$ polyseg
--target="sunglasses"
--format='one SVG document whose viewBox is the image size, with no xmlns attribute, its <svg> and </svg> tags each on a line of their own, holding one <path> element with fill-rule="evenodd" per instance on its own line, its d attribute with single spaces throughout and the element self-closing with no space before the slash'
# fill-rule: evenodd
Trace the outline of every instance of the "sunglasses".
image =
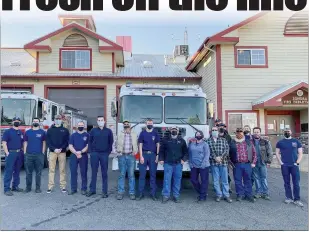
<svg viewBox="0 0 309 232">
<path fill-rule="evenodd" d="M 237 133 L 243 132 L 243 130 L 236 130 Z"/>
</svg>

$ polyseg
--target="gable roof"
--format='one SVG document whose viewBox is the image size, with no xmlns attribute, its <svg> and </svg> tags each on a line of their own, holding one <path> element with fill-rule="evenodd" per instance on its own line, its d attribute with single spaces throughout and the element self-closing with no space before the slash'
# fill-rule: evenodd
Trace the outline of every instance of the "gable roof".
<svg viewBox="0 0 309 232">
<path fill-rule="evenodd" d="M 263 104 L 263 106 L 266 105 L 271 101 L 276 100 L 291 93 L 296 90 L 303 87 L 308 88 L 308 81 L 304 80 L 302 80 L 292 83 L 283 85 L 280 87 L 266 94 L 252 102 L 252 105 L 253 107 L 257 105 Z"/>
<path fill-rule="evenodd" d="M 97 39 L 102 41 L 108 44 L 114 48 L 116 50 L 123 50 L 121 46 L 96 33 L 89 29 L 82 26 L 81 25 L 74 22 L 73 22 L 55 31 L 37 39 L 25 45 L 24 46 L 25 49 L 36 49 L 41 45 L 36 45 L 39 43 L 50 38 L 59 34 L 65 31 L 72 29 L 77 29 L 90 36 Z M 48 46 L 50 50 L 52 49 Z"/>
<path fill-rule="evenodd" d="M 186 78 L 191 79 L 200 79 L 201 77 L 197 74 L 192 72 L 188 72 L 181 64 L 177 64 L 170 62 L 165 66 L 164 55 L 138 54 L 133 54 L 131 58 L 125 61 L 125 66 L 123 67 L 117 68 L 115 73 L 82 72 L 74 73 L 70 72 L 50 73 L 47 74 L 35 72 L 36 66 L 36 60 L 23 49 L 9 49 L 1 48 L 1 76 L 4 78 L 16 78 L 20 77 L 25 78 L 73 78 L 82 78 L 86 77 L 90 78 L 115 79 L 119 78 L 120 79 L 145 79 L 150 78 L 161 79 L 165 78 L 176 79 Z M 144 60 L 150 62 L 152 67 L 144 67 L 143 64 Z M 11 62 L 20 62 L 21 66 L 11 66 Z"/>
<path fill-rule="evenodd" d="M 225 35 L 242 27 L 253 21 L 254 21 L 268 13 L 269 12 L 261 12 L 257 14 L 230 27 L 209 37 L 207 37 L 197 51 L 191 59 L 186 67 L 187 70 L 193 70 L 198 64 L 206 55 L 209 51 L 203 52 L 205 53 L 201 56 L 198 55 L 203 51 L 205 46 L 209 45 L 210 43 L 231 42 L 239 42 L 239 38 L 237 37 L 222 37 Z"/>
</svg>

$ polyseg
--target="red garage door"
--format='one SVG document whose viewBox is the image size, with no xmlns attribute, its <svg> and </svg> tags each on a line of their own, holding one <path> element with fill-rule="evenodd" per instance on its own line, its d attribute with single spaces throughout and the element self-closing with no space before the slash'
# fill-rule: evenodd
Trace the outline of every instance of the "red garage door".
<svg viewBox="0 0 309 232">
<path fill-rule="evenodd" d="M 93 88 L 64 88 L 48 88 L 47 97 L 50 100 L 58 103 L 65 104 L 69 106 L 83 111 L 88 118 L 88 126 L 96 125 L 97 117 L 99 115 L 105 116 L 105 89 Z"/>
</svg>

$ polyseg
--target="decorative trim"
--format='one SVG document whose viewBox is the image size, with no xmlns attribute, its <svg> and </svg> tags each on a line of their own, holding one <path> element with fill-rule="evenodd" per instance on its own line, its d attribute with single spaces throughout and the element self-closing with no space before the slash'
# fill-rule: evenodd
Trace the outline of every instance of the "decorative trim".
<svg viewBox="0 0 309 232">
<path fill-rule="evenodd" d="M 39 53 L 37 50 L 36 55 L 37 53 L 36 58 L 36 73 L 39 73 Z"/>
<path fill-rule="evenodd" d="M 222 112 L 222 74 L 221 57 L 221 45 L 216 45 L 216 79 L 217 103 L 217 112 L 218 118 L 220 118 L 221 119 L 223 115 Z"/>
</svg>

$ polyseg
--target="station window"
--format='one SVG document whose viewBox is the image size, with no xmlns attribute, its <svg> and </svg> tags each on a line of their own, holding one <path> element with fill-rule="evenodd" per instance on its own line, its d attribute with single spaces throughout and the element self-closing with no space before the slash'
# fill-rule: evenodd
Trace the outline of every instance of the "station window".
<svg viewBox="0 0 309 232">
<path fill-rule="evenodd" d="M 91 49 L 83 50 L 71 50 L 61 49 L 60 52 L 61 59 L 60 60 L 61 64 L 60 65 L 60 70 L 91 70 Z"/>
<path fill-rule="evenodd" d="M 257 113 L 253 112 L 236 112 L 228 112 L 228 129 L 229 133 L 233 134 L 236 130 L 238 128 L 242 128 L 246 125 L 248 125 L 252 128 L 258 126 L 258 117 Z"/>
<path fill-rule="evenodd" d="M 267 51 L 267 47 L 259 47 L 253 48 L 255 47 L 236 47 L 235 50 L 235 67 L 238 68 L 264 68 L 268 67 Z"/>
</svg>

